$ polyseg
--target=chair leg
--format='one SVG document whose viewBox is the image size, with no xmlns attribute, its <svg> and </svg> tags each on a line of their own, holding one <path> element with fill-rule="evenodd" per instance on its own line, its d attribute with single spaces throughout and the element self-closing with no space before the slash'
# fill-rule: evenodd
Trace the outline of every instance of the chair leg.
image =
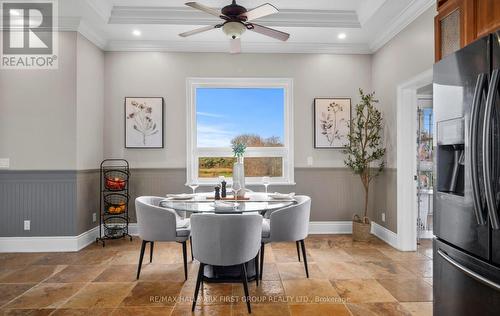
<svg viewBox="0 0 500 316">
<path fill-rule="evenodd" d="M 299 241 L 296 241 L 296 246 L 298 258 L 299 263 L 301 261 L 300 254 L 299 245 Z"/>
<path fill-rule="evenodd" d="M 248 312 L 249 313 L 251 313 L 250 299 L 247 280 L 247 275 L 245 263 L 244 262 L 241 266 L 241 274 L 244 290 L 246 301 Z"/>
<path fill-rule="evenodd" d="M 188 276 L 187 267 L 187 248 L 186 241 L 185 241 L 183 242 L 182 243 L 183 253 L 184 271 L 185 276 L 185 280 L 187 280 Z"/>
<path fill-rule="evenodd" d="M 263 270 L 264 256 L 265 244 L 263 243 L 261 243 L 260 260 L 261 258 L 260 263 L 260 278 L 262 281 L 263 274 Z"/>
<path fill-rule="evenodd" d="M 308 268 L 307 261 L 305 245 L 304 240 L 301 240 L 300 243 L 301 243 L 302 253 L 304 261 L 305 269 L 307 278 L 309 278 Z"/>
<path fill-rule="evenodd" d="M 192 236 L 190 236 L 190 248 L 192 261 L 194 261 L 193 250 Z"/>
<path fill-rule="evenodd" d="M 152 262 L 153 254 L 154 243 L 152 240 L 150 243 L 150 263 Z"/>
<path fill-rule="evenodd" d="M 195 291 L 193 299 L 192 307 L 192 311 L 194 312 L 199 291 L 200 285 L 202 281 L 203 277 L 204 265 L 203 263 L 200 263 L 197 279 L 196 284 Z"/>
<path fill-rule="evenodd" d="M 142 242 L 140 256 L 138 266 L 137 274 L 136 279 L 139 279 L 140 274 L 141 270 L 142 264 L 143 259 L 147 241 L 143 240 Z"/>
<path fill-rule="evenodd" d="M 259 271 L 259 254 L 258 252 L 254 260 L 255 266 L 254 264 L 256 279 L 256 284 L 258 287 L 259 283 L 260 274 Z"/>
</svg>

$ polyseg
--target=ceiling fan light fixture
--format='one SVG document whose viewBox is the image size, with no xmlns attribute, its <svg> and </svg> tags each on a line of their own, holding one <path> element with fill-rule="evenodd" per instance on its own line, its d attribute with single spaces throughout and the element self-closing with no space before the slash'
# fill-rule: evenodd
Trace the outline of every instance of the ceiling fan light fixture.
<svg viewBox="0 0 500 316">
<path fill-rule="evenodd" d="M 233 39 L 241 38 L 239 37 L 245 32 L 246 28 L 246 27 L 243 23 L 234 21 L 230 21 L 225 23 L 222 28 L 224 33 Z"/>
</svg>

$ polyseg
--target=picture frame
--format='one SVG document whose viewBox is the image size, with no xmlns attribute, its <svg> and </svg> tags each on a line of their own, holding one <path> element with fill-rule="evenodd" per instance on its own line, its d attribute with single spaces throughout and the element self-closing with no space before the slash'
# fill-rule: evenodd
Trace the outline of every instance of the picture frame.
<svg viewBox="0 0 500 316">
<path fill-rule="evenodd" d="M 153 149 L 164 148 L 164 97 L 125 97 L 124 104 L 124 134 L 125 148 L 132 149 Z"/>
<path fill-rule="evenodd" d="M 319 149 L 342 149 L 349 145 L 347 135 L 349 131 L 349 127 L 348 122 L 350 121 L 352 113 L 351 98 L 333 98 L 314 98 L 314 148 Z"/>
</svg>

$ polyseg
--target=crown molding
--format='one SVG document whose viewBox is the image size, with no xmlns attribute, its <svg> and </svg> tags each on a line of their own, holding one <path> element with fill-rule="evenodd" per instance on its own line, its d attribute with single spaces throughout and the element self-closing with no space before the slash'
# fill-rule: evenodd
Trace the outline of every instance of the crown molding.
<svg viewBox="0 0 500 316">
<path fill-rule="evenodd" d="M 77 30 L 79 33 L 91 42 L 102 50 L 104 50 L 106 46 L 107 42 L 107 40 L 101 36 L 100 35 L 100 34 L 91 27 L 85 21 L 81 21 L 79 26 Z"/>
<path fill-rule="evenodd" d="M 207 25 L 216 24 L 222 20 L 190 8 L 178 7 L 146 7 L 114 6 L 111 12 L 109 24 L 160 24 L 167 25 L 171 24 L 180 25 Z M 268 26 L 293 27 L 327 27 L 350 28 L 361 28 L 356 11 L 334 10 L 314 10 L 282 9 L 279 14 L 266 17 L 255 20 L 260 23 L 264 23 Z"/>
<path fill-rule="evenodd" d="M 331 54 L 371 54 L 368 46 L 364 44 L 344 44 L 322 43 L 295 43 L 291 42 L 285 43 L 270 43 L 248 42 L 242 42 L 242 51 L 245 53 L 308 53 Z M 106 51 L 135 51 L 144 52 L 151 51 L 174 52 L 218 52 L 227 53 L 229 50 L 229 43 L 220 41 L 214 42 L 186 41 L 109 41 L 104 49 Z"/>
<path fill-rule="evenodd" d="M 112 3 L 107 1 L 99 0 L 85 0 L 85 1 L 90 8 L 106 23 L 109 21 L 113 7 Z"/>
<path fill-rule="evenodd" d="M 436 0 L 413 0 L 398 16 L 393 19 L 384 27 L 384 31 L 369 44 L 369 47 L 372 53 L 374 53 L 388 42 L 417 18 L 429 8 L 436 4 Z"/>
<path fill-rule="evenodd" d="M 362 3 L 360 7 L 358 8 L 357 13 L 359 21 L 362 27 L 365 23 L 371 19 L 387 0 L 370 0 Z"/>
<path fill-rule="evenodd" d="M 62 31 L 77 31 L 82 19 L 80 18 L 82 17 L 76 17 L 60 16 L 58 20 L 58 23 L 57 30 Z"/>
<path fill-rule="evenodd" d="M 79 17 L 66 17 L 62 16 L 59 17 L 57 30 L 60 31 L 73 31 L 79 33 L 90 41 L 103 51 L 108 41 L 100 35 L 98 31 L 97 31 L 81 18 Z"/>
</svg>

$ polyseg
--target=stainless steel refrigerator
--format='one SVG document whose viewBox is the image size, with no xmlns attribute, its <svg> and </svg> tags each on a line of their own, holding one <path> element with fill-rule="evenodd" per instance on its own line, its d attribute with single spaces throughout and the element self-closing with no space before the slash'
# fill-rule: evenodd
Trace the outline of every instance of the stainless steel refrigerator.
<svg viewBox="0 0 500 316">
<path fill-rule="evenodd" d="M 436 183 L 434 190 L 434 203 L 435 209 L 434 222 L 433 275 L 434 315 L 500 315 L 500 98 L 499 94 L 500 72 L 500 32 L 489 35 L 446 57 L 434 65 L 434 112 L 436 123 L 436 155 L 435 159 Z"/>
</svg>

